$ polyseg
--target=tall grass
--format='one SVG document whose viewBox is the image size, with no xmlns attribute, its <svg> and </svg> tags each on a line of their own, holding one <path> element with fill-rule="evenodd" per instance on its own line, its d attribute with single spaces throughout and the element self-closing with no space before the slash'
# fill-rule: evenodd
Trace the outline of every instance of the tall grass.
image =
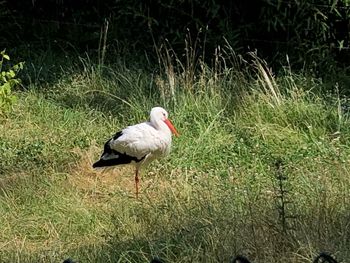
<svg viewBox="0 0 350 263">
<path fill-rule="evenodd" d="M 254 54 L 250 55 L 250 60 L 238 57 L 229 46 L 217 50 L 211 68 L 189 48 L 185 63 L 168 47 L 158 50 L 160 69 L 151 74 L 143 69 L 130 69 L 122 63 L 97 65 L 89 58 L 66 62 L 69 66 L 44 83 L 36 76 L 26 91 L 18 92 L 19 101 L 10 117 L 1 120 L 0 155 L 0 252 L 1 261 L 22 262 L 57 262 L 69 256 L 84 262 L 147 262 L 152 256 L 159 256 L 169 262 L 226 262 L 237 253 L 244 254 L 256 262 L 308 262 L 319 250 L 328 250 L 344 261 L 349 257 L 349 207 L 350 201 L 349 178 L 349 124 L 347 113 L 339 107 L 340 98 L 334 97 L 323 97 L 316 92 L 323 81 L 294 73 L 288 67 L 283 74 L 276 76 L 266 63 Z M 174 142 L 170 157 L 156 162 L 142 171 L 141 196 L 137 201 L 133 194 L 132 169 L 127 167 L 103 172 L 93 171 L 90 164 L 98 157 L 104 141 L 116 131 L 127 125 L 147 119 L 149 110 L 154 105 L 164 105 L 181 134 Z"/>
</svg>

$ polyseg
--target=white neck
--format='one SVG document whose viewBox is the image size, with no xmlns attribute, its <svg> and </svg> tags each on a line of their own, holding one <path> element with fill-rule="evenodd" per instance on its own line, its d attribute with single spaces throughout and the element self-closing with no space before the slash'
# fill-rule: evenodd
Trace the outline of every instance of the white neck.
<svg viewBox="0 0 350 263">
<path fill-rule="evenodd" d="M 166 125 L 164 121 L 160 120 L 151 120 L 151 123 L 154 128 L 160 132 L 164 133 L 170 136 L 171 138 L 171 131 L 167 125 Z"/>
</svg>

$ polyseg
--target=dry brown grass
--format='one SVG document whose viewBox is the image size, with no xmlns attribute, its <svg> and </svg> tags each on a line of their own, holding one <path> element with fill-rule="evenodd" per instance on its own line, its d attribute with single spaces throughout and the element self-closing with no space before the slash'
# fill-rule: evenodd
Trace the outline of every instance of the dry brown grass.
<svg viewBox="0 0 350 263">
<path fill-rule="evenodd" d="M 68 180 L 69 183 L 78 190 L 87 194 L 87 196 L 98 198 L 102 193 L 105 195 L 112 192 L 120 191 L 130 189 L 133 187 L 133 171 L 131 166 L 123 166 L 115 168 L 99 169 L 93 169 L 92 165 L 98 156 L 100 148 L 93 143 L 88 149 L 82 150 L 79 148 L 73 149 L 74 153 L 80 157 L 76 163 L 71 164 L 68 170 L 69 175 Z"/>
<path fill-rule="evenodd" d="M 83 151 L 79 148 L 74 149 L 74 154 L 79 155 L 79 160 L 70 166 L 68 172 L 69 176 L 68 181 L 73 187 L 85 194 L 85 198 L 98 200 L 99 199 L 114 193 L 119 193 L 126 196 L 135 197 L 134 170 L 134 165 L 129 165 L 119 166 L 103 169 L 93 169 L 92 165 L 98 156 L 101 150 L 97 145 L 93 144 L 87 149 Z M 140 197 L 147 194 L 147 197 L 158 195 L 167 188 L 172 186 L 164 176 L 154 171 L 149 171 L 147 167 L 141 170 L 140 180 Z"/>
</svg>

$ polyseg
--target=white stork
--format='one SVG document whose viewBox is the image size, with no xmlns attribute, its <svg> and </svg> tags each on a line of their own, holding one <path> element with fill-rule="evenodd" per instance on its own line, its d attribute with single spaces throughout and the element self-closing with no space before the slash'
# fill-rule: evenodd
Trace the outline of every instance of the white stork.
<svg viewBox="0 0 350 263">
<path fill-rule="evenodd" d="M 142 165 L 149 164 L 152 160 L 166 156 L 170 151 L 172 138 L 171 133 L 174 133 L 177 137 L 179 135 L 172 123 L 168 118 L 168 114 L 166 110 L 160 107 L 155 107 L 151 109 L 149 122 L 145 122 L 130 126 L 118 132 L 110 139 L 105 143 L 103 152 L 99 160 L 93 164 L 93 168 L 115 166 L 125 164 L 134 164 L 136 169 L 135 174 L 136 197 L 138 197 L 139 187 L 138 188 L 139 178 L 139 171 Z"/>
</svg>

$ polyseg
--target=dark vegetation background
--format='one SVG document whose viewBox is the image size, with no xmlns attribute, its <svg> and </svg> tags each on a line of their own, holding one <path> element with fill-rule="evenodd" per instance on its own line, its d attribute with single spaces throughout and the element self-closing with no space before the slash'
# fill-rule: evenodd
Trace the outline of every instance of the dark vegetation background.
<svg viewBox="0 0 350 263">
<path fill-rule="evenodd" d="M 28 54 L 28 49 L 37 51 L 48 49 L 66 54 L 72 52 L 95 54 L 101 45 L 101 35 L 108 25 L 107 47 L 110 54 L 127 56 L 131 55 L 134 61 L 145 57 L 151 62 L 156 61 L 156 53 L 153 47 L 158 47 L 166 41 L 177 52 L 183 52 L 185 47 L 185 39 L 200 39 L 197 49 L 198 55 L 206 54 L 206 59 L 209 64 L 216 47 L 228 44 L 239 54 L 244 54 L 248 51 L 258 50 L 258 54 L 272 65 L 286 64 L 286 53 L 294 69 L 307 69 L 321 76 L 333 75 L 341 70 L 348 70 L 350 58 L 349 46 L 350 34 L 350 8 L 348 0 L 262 0 L 258 1 L 248 0 L 231 1 L 215 0 L 149 0 L 145 1 L 131 0 L 18 0 L 0 2 L 0 46 L 12 52 L 16 50 L 19 57 Z M 112 61 L 116 58 L 111 55 L 105 59 Z"/>
</svg>

